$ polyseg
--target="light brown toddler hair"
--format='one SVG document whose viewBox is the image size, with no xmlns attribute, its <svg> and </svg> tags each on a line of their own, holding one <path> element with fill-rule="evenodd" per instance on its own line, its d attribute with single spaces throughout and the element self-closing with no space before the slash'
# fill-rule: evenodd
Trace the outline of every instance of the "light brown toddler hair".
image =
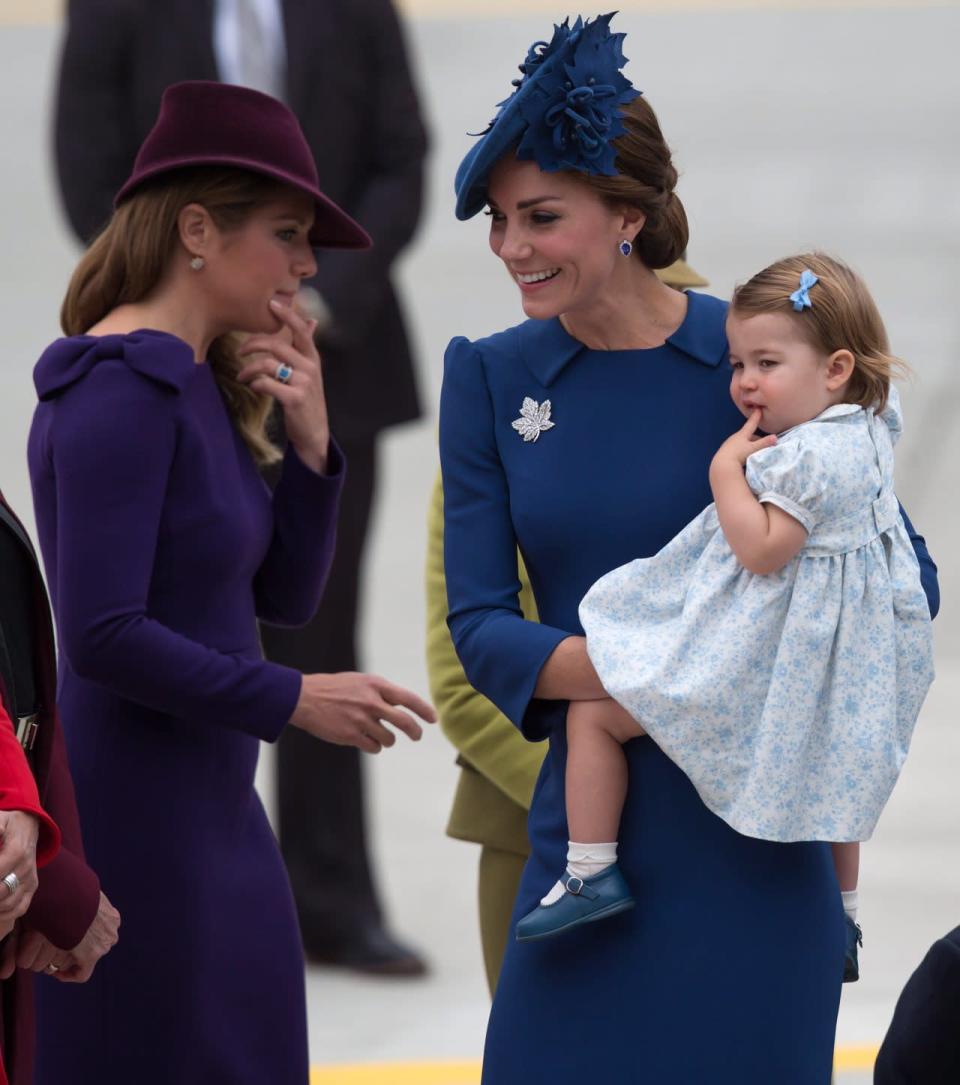
<svg viewBox="0 0 960 1085">
<path fill-rule="evenodd" d="M 906 377 L 910 371 L 903 361 L 890 353 L 887 334 L 878 309 L 863 279 L 841 260 L 821 252 L 794 255 L 775 262 L 735 289 L 731 303 L 731 312 L 743 318 L 764 313 L 782 313 L 791 319 L 807 341 L 818 351 L 829 356 L 839 350 L 849 350 L 854 358 L 854 367 L 842 399 L 846 402 L 881 411 L 886 406 L 891 377 Z M 819 279 L 808 291 L 810 306 L 797 310 L 789 297 L 800 287 L 801 273 L 810 270 Z"/>
</svg>

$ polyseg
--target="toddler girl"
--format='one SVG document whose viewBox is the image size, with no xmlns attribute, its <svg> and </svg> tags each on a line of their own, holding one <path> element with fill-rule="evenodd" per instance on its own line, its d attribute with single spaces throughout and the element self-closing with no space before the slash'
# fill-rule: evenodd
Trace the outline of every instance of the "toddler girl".
<svg viewBox="0 0 960 1085">
<path fill-rule="evenodd" d="M 901 431 L 900 403 L 889 377 L 903 365 L 889 355 L 882 320 L 863 282 L 846 265 L 818 253 L 781 259 L 734 293 L 727 322 L 732 372 L 731 395 L 748 422 L 719 448 L 709 470 L 714 502 L 656 555 L 613 570 L 592 587 L 579 607 L 589 655 L 610 699 L 570 703 L 566 800 L 570 841 L 567 874 L 517 928 L 518 939 L 536 938 L 620 912 L 634 903 L 616 864 L 616 838 L 628 780 L 622 743 L 647 732 L 691 780 L 706 805 L 740 833 L 770 841 L 832 841 L 848 930 L 846 978 L 856 978 L 858 841 L 869 838 L 903 764 L 914 724 L 933 676 L 930 615 L 915 555 L 893 491 L 893 446 Z"/>
</svg>

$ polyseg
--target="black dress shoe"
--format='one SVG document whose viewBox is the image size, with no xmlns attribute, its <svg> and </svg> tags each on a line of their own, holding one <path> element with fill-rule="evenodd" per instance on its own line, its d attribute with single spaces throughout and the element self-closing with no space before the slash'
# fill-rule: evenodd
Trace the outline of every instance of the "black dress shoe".
<svg viewBox="0 0 960 1085">
<path fill-rule="evenodd" d="M 339 967 L 370 975 L 393 976 L 410 978 L 424 976 L 428 970 L 425 960 L 414 951 L 396 940 L 380 926 L 370 926 L 335 941 L 318 938 L 312 938 L 305 943 L 305 956 L 308 963 L 313 965 Z"/>
</svg>

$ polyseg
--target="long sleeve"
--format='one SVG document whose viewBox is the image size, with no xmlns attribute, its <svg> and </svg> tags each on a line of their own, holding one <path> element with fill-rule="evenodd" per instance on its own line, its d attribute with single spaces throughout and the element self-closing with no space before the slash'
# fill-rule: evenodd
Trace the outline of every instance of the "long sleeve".
<svg viewBox="0 0 960 1085">
<path fill-rule="evenodd" d="M 455 647 L 471 685 L 490 699 L 531 740 L 544 739 L 565 717 L 566 703 L 535 698 L 534 691 L 541 668 L 555 649 L 572 632 L 525 620 L 519 602 L 517 543 L 511 519 L 509 489 L 495 443 L 493 407 L 479 352 L 465 339 L 457 337 L 447 348 L 440 411 L 440 445 L 445 507 L 444 524 L 444 550 L 449 610 L 448 623 Z"/>
<path fill-rule="evenodd" d="M 60 848 L 60 831 L 54 821 L 41 806 L 36 785 L 24 752 L 18 741 L 10 718 L 0 704 L 0 810 L 22 811 L 36 817 L 39 824 L 39 832 L 36 855 L 37 866 L 41 867 L 50 862 Z"/>
<path fill-rule="evenodd" d="M 338 507 L 346 469 L 344 457 L 338 446 L 331 439 L 326 474 L 320 475 L 305 466 L 291 445 L 287 446 L 280 478 L 273 496 L 274 528 L 272 543 L 255 580 L 257 615 L 264 622 L 281 625 L 304 625 L 312 619 L 319 604 L 334 555 Z"/>
<path fill-rule="evenodd" d="M 56 604 L 61 650 L 77 675 L 104 685 L 122 697 L 167 714 L 190 720 L 216 720 L 261 738 L 273 740 L 290 717 L 298 699 L 301 679 L 296 671 L 243 654 L 222 653 L 176 632 L 147 614 L 147 604 L 168 480 L 176 447 L 178 394 L 120 362 L 103 361 L 61 396 L 55 405 L 50 437 L 56 486 Z"/>
<path fill-rule="evenodd" d="M 529 810 L 534 787 L 543 761 L 543 748 L 526 742 L 494 704 L 471 686 L 457 657 L 446 621 L 447 597 L 443 553 L 443 490 L 439 476 L 433 490 L 429 515 L 426 579 L 427 613 L 426 659 L 432 699 L 437 708 L 441 728 L 448 739 L 470 765 L 517 804 Z M 521 566 L 520 604 L 524 614 L 535 620 L 536 610 L 531 589 Z"/>
<path fill-rule="evenodd" d="M 334 316 L 329 338 L 339 347 L 348 348 L 350 337 L 367 337 L 371 318 L 379 312 L 382 299 L 376 284 L 387 284 L 390 267 L 414 233 L 421 211 L 427 138 L 410 69 L 400 22 L 391 0 L 373 0 L 368 4 L 357 4 L 352 15 L 359 23 L 357 32 L 367 38 L 367 70 L 372 86 L 369 130 L 361 135 L 369 154 L 358 191 L 346 201 L 346 209 L 363 225 L 373 239 L 374 247 L 366 253 L 319 252 L 315 284 Z"/>
<path fill-rule="evenodd" d="M 85 861 L 72 779 L 69 771 L 63 734 L 58 720 L 50 718 L 54 731 L 50 761 L 42 802 L 61 828 L 62 847 L 54 859 L 39 872 L 39 885 L 24 920 L 26 925 L 40 932 L 53 944 L 63 949 L 71 949 L 80 942 L 96 915 L 99 903 L 100 885 L 98 877 Z"/>
<path fill-rule="evenodd" d="M 55 122 L 55 158 L 60 191 L 71 227 L 80 240 L 87 243 L 110 218 L 113 197 L 129 172 L 138 143 L 128 112 L 130 18 L 135 15 L 136 5 L 116 0 L 70 0 L 67 11 L 67 25 L 61 53 Z"/>
<path fill-rule="evenodd" d="M 940 605 L 940 593 L 938 579 L 938 569 L 927 548 L 925 538 L 917 532 L 906 512 L 901 504 L 900 511 L 907 531 L 917 557 L 920 569 L 921 584 L 926 595 L 932 620 L 937 617 Z"/>
</svg>

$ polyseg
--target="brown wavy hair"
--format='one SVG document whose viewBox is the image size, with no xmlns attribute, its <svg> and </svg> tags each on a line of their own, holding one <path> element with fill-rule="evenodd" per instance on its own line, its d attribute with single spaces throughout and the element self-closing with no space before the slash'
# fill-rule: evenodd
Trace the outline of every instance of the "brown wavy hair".
<svg viewBox="0 0 960 1085">
<path fill-rule="evenodd" d="M 574 174 L 611 205 L 631 205 L 642 211 L 647 218 L 634 243 L 634 254 L 651 270 L 666 268 L 682 257 L 688 245 L 689 229 L 685 208 L 675 191 L 678 175 L 655 113 L 644 96 L 640 96 L 621 108 L 621 116 L 627 132 L 615 140 L 617 175 Z"/>
<path fill-rule="evenodd" d="M 103 231 L 95 238 L 75 269 L 62 304 L 60 318 L 63 331 L 68 336 L 83 334 L 119 305 L 141 303 L 159 284 L 179 243 L 178 216 L 184 207 L 194 202 L 204 207 L 220 230 L 239 229 L 256 209 L 274 200 L 284 190 L 282 184 L 252 172 L 234 168 L 202 166 L 172 171 L 145 185 L 120 205 Z M 218 337 L 211 345 L 207 359 L 232 419 L 258 464 L 277 461 L 280 452 L 267 436 L 267 422 L 273 407 L 273 398 L 254 391 L 235 378 L 242 365 L 236 351 L 241 339 L 236 333 Z"/>
<path fill-rule="evenodd" d="M 744 317 L 765 313 L 782 313 L 790 318 L 810 345 L 823 354 L 830 355 L 839 350 L 849 350 L 854 358 L 854 367 L 842 401 L 880 410 L 886 406 L 891 378 L 908 376 L 910 371 L 905 362 L 890 353 L 887 334 L 878 309 L 865 283 L 857 273 L 841 260 L 821 252 L 794 255 L 775 262 L 735 289 L 731 303 L 731 312 Z M 809 291 L 810 306 L 796 312 L 789 295 L 798 289 L 802 272 L 807 269 L 814 273 L 819 280 Z"/>
</svg>

